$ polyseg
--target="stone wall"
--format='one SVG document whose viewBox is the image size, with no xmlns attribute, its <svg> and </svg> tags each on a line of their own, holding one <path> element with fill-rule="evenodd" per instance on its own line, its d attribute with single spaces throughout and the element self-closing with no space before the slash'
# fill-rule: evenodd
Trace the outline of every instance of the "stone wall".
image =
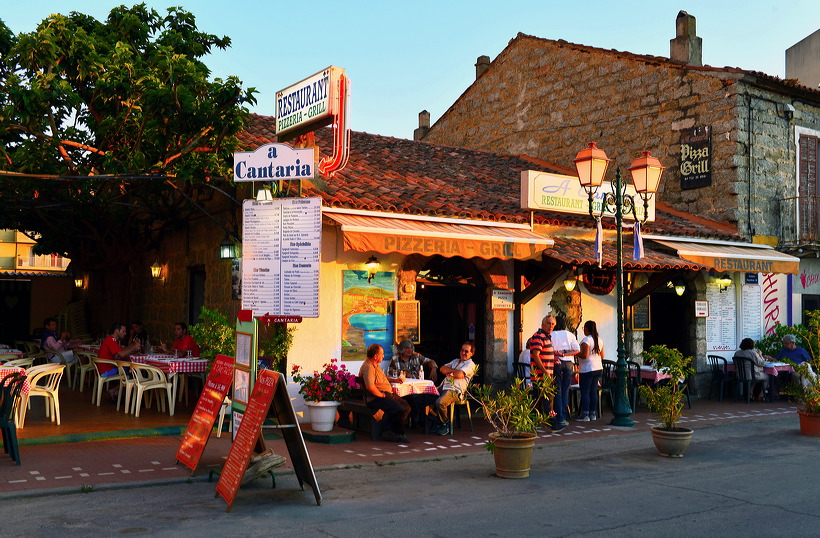
<svg viewBox="0 0 820 538">
<path fill-rule="evenodd" d="M 576 153 L 589 141 L 595 141 L 624 172 L 642 150 L 650 150 L 666 167 L 658 199 L 691 214 L 737 225 L 743 235 L 778 235 L 777 200 L 793 187 L 795 175 L 791 124 L 781 110 L 790 97 L 755 88 L 742 73 L 732 70 L 698 69 L 646 57 L 520 35 L 493 62 L 491 66 L 430 129 L 424 141 L 513 154 L 527 154 L 570 167 Z M 682 130 L 709 125 L 712 130 L 712 186 L 680 190 L 679 156 Z"/>
</svg>

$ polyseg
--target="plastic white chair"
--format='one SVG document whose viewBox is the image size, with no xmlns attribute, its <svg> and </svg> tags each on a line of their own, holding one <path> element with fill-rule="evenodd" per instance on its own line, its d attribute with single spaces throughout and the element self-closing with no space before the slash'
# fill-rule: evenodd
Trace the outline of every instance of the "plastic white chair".
<svg viewBox="0 0 820 538">
<path fill-rule="evenodd" d="M 139 417 L 143 394 L 146 391 L 154 389 L 165 389 L 166 391 L 170 416 L 174 416 L 174 399 L 173 395 L 172 384 L 161 369 L 153 366 L 135 363 L 131 363 L 131 370 L 133 378 L 135 392 L 133 400 L 133 411 L 136 417 Z M 164 400 L 158 396 L 158 406 L 164 413 L 165 409 Z"/>
<path fill-rule="evenodd" d="M 56 422 L 59 426 L 61 422 L 58 390 L 65 366 L 62 364 L 46 364 L 48 365 L 35 366 L 28 369 L 26 373 L 29 381 L 30 387 L 28 394 L 22 394 L 22 400 L 20 408 L 20 415 L 19 426 L 21 429 L 24 425 L 27 409 L 30 408 L 30 398 L 33 396 L 41 396 L 45 398 L 45 407 L 46 417 L 50 417 L 52 422 Z"/>
<path fill-rule="evenodd" d="M 90 352 L 76 351 L 75 354 L 77 357 L 78 371 L 75 379 L 79 385 L 79 391 L 83 393 L 85 382 L 85 377 L 88 372 L 90 377 L 91 376 L 90 372 L 96 369 L 91 359 L 96 359 L 97 355 Z"/>
<path fill-rule="evenodd" d="M 96 365 L 104 364 L 111 365 L 116 369 L 118 368 L 117 361 L 115 360 L 92 358 L 92 362 L 95 366 L 94 370 L 95 376 L 94 386 L 92 392 L 91 402 L 97 404 L 95 405 L 100 406 L 102 392 L 105 385 L 115 382 L 119 384 L 121 379 L 121 374 L 119 373 L 106 377 L 101 377 L 99 370 Z"/>
</svg>

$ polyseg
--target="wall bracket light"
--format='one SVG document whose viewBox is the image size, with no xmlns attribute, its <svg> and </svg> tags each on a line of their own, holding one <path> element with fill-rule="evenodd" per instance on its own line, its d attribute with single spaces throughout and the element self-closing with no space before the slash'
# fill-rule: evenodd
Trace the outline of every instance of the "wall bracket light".
<svg viewBox="0 0 820 538">
<path fill-rule="evenodd" d="M 232 239 L 227 235 L 226 235 L 220 245 L 219 250 L 219 255 L 220 259 L 232 259 L 236 257 L 236 245 Z"/>
<path fill-rule="evenodd" d="M 165 283 L 165 278 L 162 273 L 163 273 L 163 267 L 156 260 L 153 265 L 150 266 L 151 275 L 153 279 L 160 282 L 164 285 Z"/>
<path fill-rule="evenodd" d="M 573 267 L 566 277 L 563 282 L 565 289 L 570 292 L 576 288 L 578 277 L 575 266 Z"/>
<path fill-rule="evenodd" d="M 366 262 L 365 265 L 368 275 L 367 282 L 370 283 L 375 276 L 379 268 L 379 263 L 378 259 L 374 256 L 370 256 Z"/>
</svg>

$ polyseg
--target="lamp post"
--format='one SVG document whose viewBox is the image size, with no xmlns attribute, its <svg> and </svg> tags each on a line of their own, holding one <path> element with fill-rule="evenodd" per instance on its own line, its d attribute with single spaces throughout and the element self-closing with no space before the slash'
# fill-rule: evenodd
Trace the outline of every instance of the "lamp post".
<svg viewBox="0 0 820 538">
<path fill-rule="evenodd" d="M 632 412 L 627 393 L 628 371 L 624 338 L 625 332 L 625 309 L 623 289 L 623 230 L 622 225 L 624 213 L 631 213 L 637 223 L 638 219 L 634 197 L 624 193 L 627 183 L 621 176 L 620 167 L 616 168 L 615 178 L 612 183 L 614 192 L 607 192 L 601 201 L 600 214 L 595 215 L 593 203 L 594 196 L 602 183 L 610 161 L 603 150 L 597 148 L 596 143 L 588 143 L 587 147 L 579 152 L 574 161 L 580 183 L 588 196 L 589 215 L 598 223 L 606 212 L 614 214 L 616 223 L 616 301 L 618 346 L 617 351 L 615 394 L 613 412 L 615 416 L 611 423 L 616 426 L 631 427 L 635 425 L 630 416 Z M 648 216 L 648 202 L 657 190 L 664 167 L 648 151 L 644 151 L 641 157 L 635 160 L 629 168 L 635 188 L 642 200 L 644 210 L 641 221 L 645 222 Z"/>
</svg>

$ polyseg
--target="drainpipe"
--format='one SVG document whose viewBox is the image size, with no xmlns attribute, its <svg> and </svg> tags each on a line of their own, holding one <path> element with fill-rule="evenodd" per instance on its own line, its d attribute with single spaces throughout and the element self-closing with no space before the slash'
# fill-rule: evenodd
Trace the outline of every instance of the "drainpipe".
<svg viewBox="0 0 820 538">
<path fill-rule="evenodd" d="M 751 104 L 752 98 L 751 94 L 746 93 L 747 107 L 747 182 L 748 186 L 747 207 L 747 232 L 749 236 L 749 240 L 751 240 L 754 232 L 752 225 L 752 214 L 751 210 L 752 190 L 752 167 L 753 163 L 752 150 L 752 106 Z"/>
</svg>

